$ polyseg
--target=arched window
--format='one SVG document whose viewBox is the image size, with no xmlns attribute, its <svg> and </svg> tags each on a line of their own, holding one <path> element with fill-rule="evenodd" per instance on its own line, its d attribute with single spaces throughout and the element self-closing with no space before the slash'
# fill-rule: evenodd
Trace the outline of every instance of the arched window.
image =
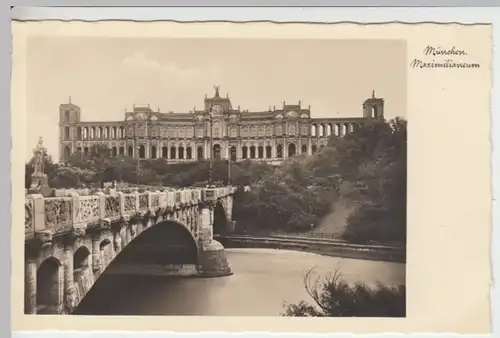
<svg viewBox="0 0 500 338">
<path fill-rule="evenodd" d="M 65 140 L 69 140 L 70 138 L 70 128 L 67 126 L 65 126 L 64 129 L 64 138 Z"/>
<path fill-rule="evenodd" d="M 256 150 L 255 146 L 251 146 L 250 149 L 250 158 L 253 159 L 256 157 Z"/>
<path fill-rule="evenodd" d="M 217 144 L 213 146 L 214 159 L 221 159 L 221 146 L 218 144 Z"/>
<path fill-rule="evenodd" d="M 242 149 L 242 157 L 243 159 L 247 159 L 248 157 L 248 150 L 247 146 L 243 146 Z"/>
<path fill-rule="evenodd" d="M 270 146 L 266 146 L 266 158 L 271 158 L 272 156 L 272 147 Z"/>
<path fill-rule="evenodd" d="M 67 159 L 70 157 L 71 153 L 70 147 L 69 146 L 65 146 L 64 149 L 64 158 Z"/>
<path fill-rule="evenodd" d="M 232 146 L 230 149 L 230 157 L 231 161 L 236 161 L 237 159 L 237 150 L 235 146 Z"/>
<path fill-rule="evenodd" d="M 263 146 L 259 146 L 258 149 L 258 158 L 264 158 L 264 148 Z"/>
<path fill-rule="evenodd" d="M 292 157 L 296 155 L 296 147 L 294 143 L 290 143 L 288 146 L 288 157 Z"/>
<path fill-rule="evenodd" d="M 202 146 L 199 146 L 197 149 L 197 158 L 198 160 L 202 160 L 204 157 L 204 150 Z"/>
<path fill-rule="evenodd" d="M 145 158 L 145 147 L 144 145 L 140 145 L 139 150 L 139 157 L 142 158 L 140 159 Z"/>
<path fill-rule="evenodd" d="M 277 146 L 277 158 L 282 158 L 283 156 L 283 148 L 281 144 Z"/>
</svg>

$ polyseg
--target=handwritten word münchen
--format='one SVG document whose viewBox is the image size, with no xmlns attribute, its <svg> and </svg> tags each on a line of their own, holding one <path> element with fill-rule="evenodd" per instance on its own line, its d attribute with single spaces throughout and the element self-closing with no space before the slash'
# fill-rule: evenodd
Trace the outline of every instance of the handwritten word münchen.
<svg viewBox="0 0 500 338">
<path fill-rule="evenodd" d="M 457 49 L 454 45 L 450 48 L 446 48 L 430 46 L 428 46 L 424 49 L 423 53 L 428 56 L 430 55 L 435 56 L 463 56 L 468 55 L 466 54 L 468 53 L 463 50 Z"/>
</svg>

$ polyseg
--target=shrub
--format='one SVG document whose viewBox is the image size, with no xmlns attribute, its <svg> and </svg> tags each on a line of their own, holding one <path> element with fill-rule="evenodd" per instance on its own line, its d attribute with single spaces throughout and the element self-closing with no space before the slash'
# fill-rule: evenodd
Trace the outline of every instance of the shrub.
<svg viewBox="0 0 500 338">
<path fill-rule="evenodd" d="M 351 285 L 343 281 L 341 275 L 338 270 L 326 278 L 321 282 L 319 278 L 312 279 L 313 268 L 304 275 L 304 284 L 307 292 L 314 301 L 314 306 L 304 301 L 302 301 L 297 304 L 286 304 L 283 316 L 332 317 L 406 317 L 406 290 L 404 284 L 396 287 L 379 285 L 373 288 L 360 283 Z"/>
</svg>

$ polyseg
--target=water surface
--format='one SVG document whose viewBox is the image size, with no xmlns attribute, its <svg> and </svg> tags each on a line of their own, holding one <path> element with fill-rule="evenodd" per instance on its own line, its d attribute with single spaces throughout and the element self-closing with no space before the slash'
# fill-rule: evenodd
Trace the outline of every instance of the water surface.
<svg viewBox="0 0 500 338">
<path fill-rule="evenodd" d="M 109 276 L 103 275 L 82 302 L 76 312 L 80 314 L 95 315 L 170 315 L 277 316 L 282 312 L 284 302 L 295 303 L 303 300 L 310 301 L 303 284 L 304 273 L 314 267 L 316 274 L 325 275 L 339 268 L 344 279 L 350 282 L 362 282 L 366 284 L 373 285 L 379 282 L 383 284 L 405 284 L 405 264 L 331 257 L 302 252 L 270 249 L 227 249 L 228 258 L 234 274 L 228 277 L 214 278 L 174 278 Z"/>
</svg>

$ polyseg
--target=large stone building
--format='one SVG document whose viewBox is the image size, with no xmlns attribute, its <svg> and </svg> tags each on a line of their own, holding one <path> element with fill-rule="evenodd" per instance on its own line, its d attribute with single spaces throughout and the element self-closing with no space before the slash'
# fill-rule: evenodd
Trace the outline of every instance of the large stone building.
<svg viewBox="0 0 500 338">
<path fill-rule="evenodd" d="M 130 156 L 148 159 L 163 158 L 173 162 L 184 162 L 210 158 L 211 157 L 238 161 L 246 159 L 256 159 L 273 163 L 280 163 L 283 159 L 299 154 L 312 154 L 320 147 L 326 144 L 328 136 L 333 134 L 342 136 L 354 129 L 357 123 L 367 118 L 384 118 L 384 99 L 374 97 L 375 93 L 363 103 L 362 116 L 345 118 L 311 118 L 311 107 L 303 107 L 300 101 L 296 104 L 283 103 L 282 107 L 271 107 L 266 111 L 252 112 L 233 107 L 229 97 L 221 97 L 217 85 L 213 97 L 204 99 L 204 109 L 191 111 L 187 113 L 163 113 L 153 110 L 148 106 L 142 107 L 134 106 L 132 112 L 125 112 L 124 121 L 82 121 L 80 107 L 70 102 L 60 105 L 60 161 L 77 152 L 87 153 L 91 146 L 99 143 L 108 145 L 114 156 Z"/>
</svg>

